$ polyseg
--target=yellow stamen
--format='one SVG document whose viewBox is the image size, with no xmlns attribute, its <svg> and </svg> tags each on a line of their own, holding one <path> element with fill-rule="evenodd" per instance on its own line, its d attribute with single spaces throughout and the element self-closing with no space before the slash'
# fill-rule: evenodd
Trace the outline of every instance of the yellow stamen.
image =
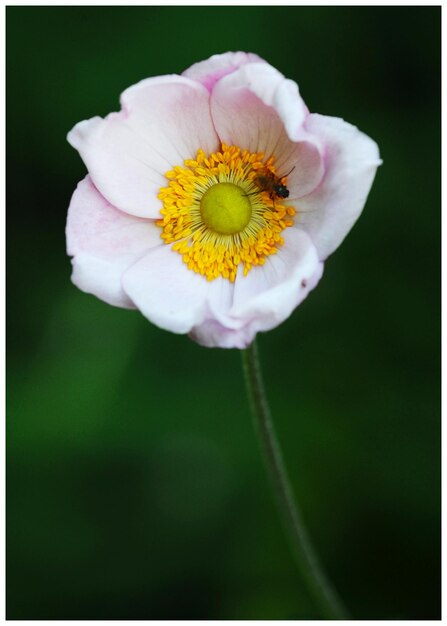
<svg viewBox="0 0 447 626">
<path fill-rule="evenodd" d="M 164 204 L 157 224 L 162 229 L 161 236 L 164 242 L 172 245 L 172 250 L 181 254 L 187 267 L 211 280 L 221 276 L 234 282 L 239 265 L 243 265 L 243 274 L 247 275 L 253 266 L 264 264 L 267 256 L 275 254 L 285 241 L 280 234 L 285 228 L 292 226 L 296 210 L 281 203 L 282 198 L 275 196 L 273 188 L 266 188 L 260 181 L 276 179 L 273 155 L 264 161 L 264 153 L 252 153 L 239 147 L 222 144 L 220 151 L 207 155 L 200 148 L 194 159 L 185 160 L 184 166 L 176 166 L 165 175 L 169 182 L 167 187 L 160 189 L 158 197 Z M 283 177 L 280 183 L 286 185 Z"/>
</svg>

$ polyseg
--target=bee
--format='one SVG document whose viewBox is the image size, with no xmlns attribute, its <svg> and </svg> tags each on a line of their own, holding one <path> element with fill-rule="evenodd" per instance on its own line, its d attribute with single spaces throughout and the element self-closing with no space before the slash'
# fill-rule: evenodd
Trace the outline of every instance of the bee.
<svg viewBox="0 0 447 626">
<path fill-rule="evenodd" d="M 269 193 L 269 197 L 274 201 L 275 197 L 285 199 L 289 197 L 289 191 L 283 180 L 295 169 L 295 165 L 288 173 L 282 176 L 278 176 L 266 168 L 262 169 L 253 180 L 253 181 L 258 187 L 260 191 L 264 191 Z"/>
</svg>

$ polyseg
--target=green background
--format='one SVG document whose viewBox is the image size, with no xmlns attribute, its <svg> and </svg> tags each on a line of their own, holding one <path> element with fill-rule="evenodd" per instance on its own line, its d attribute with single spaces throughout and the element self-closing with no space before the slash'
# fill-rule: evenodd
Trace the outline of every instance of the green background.
<svg viewBox="0 0 447 626">
<path fill-rule="evenodd" d="M 117 309 L 79 291 L 70 283 L 70 263 L 65 253 L 64 228 L 70 196 L 86 170 L 77 153 L 66 143 L 66 133 L 80 120 L 117 110 L 119 93 L 146 76 L 175 73 L 220 51 L 243 50 L 256 52 L 297 83 L 310 110 L 347 119 L 378 141 L 383 161 L 362 217 L 340 249 L 328 260 L 321 284 L 282 326 L 260 338 L 267 388 L 291 477 L 313 539 L 328 572 L 355 618 L 395 619 L 440 618 L 440 8 L 264 7 L 8 7 L 7 12 L 7 69 L 8 229 L 7 612 L 9 619 L 294 619 L 318 617 L 297 574 L 269 490 L 245 398 L 238 351 L 202 349 L 187 338 L 153 328 L 138 312 Z"/>
</svg>

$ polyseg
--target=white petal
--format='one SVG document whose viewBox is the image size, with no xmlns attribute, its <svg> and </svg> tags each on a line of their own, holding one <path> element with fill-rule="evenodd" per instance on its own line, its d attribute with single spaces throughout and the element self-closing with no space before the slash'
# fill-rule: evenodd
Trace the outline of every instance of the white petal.
<svg viewBox="0 0 447 626">
<path fill-rule="evenodd" d="M 211 91 L 216 83 L 224 76 L 234 71 L 244 64 L 264 61 L 257 55 L 252 53 L 238 52 L 228 52 L 223 54 L 217 54 L 212 56 L 208 59 L 194 64 L 182 73 L 182 75 L 198 81 Z"/>
<path fill-rule="evenodd" d="M 268 256 L 265 265 L 254 267 L 245 277 L 239 272 L 235 285 L 234 299 L 230 314 L 238 319 L 244 320 L 249 325 L 253 338 L 256 332 L 272 329 L 288 318 L 293 311 L 305 298 L 311 289 L 315 287 L 322 275 L 323 265 L 319 260 L 315 249 L 309 237 L 298 229 L 288 228 L 283 233 L 285 242 L 276 255 Z"/>
<path fill-rule="evenodd" d="M 109 114 L 104 120 L 98 117 L 77 124 L 68 135 L 68 140 L 79 152 L 98 190 L 116 207 L 133 215 L 152 218 L 158 217 L 162 205 L 157 196 L 159 189 L 167 184 L 164 174 L 175 165 L 182 165 L 185 159 L 194 158 L 199 147 L 210 152 L 217 149 L 218 141 L 211 119 L 209 108 L 209 92 L 197 82 L 178 76 L 164 76 L 144 80 L 124 92 L 121 98 L 122 112 Z"/>
<path fill-rule="evenodd" d="M 295 229 L 289 228 L 284 234 L 285 243 L 278 253 L 267 258 L 265 265 L 253 268 L 245 278 L 241 270 L 236 279 L 232 306 L 223 320 L 207 319 L 192 329 L 191 337 L 201 345 L 208 347 L 233 348 L 244 349 L 252 342 L 258 332 L 272 329 L 285 320 L 317 284 L 322 275 L 323 265 L 318 259 L 316 251 L 307 235 Z M 231 326 L 228 325 L 228 320 L 232 320 Z"/>
<path fill-rule="evenodd" d="M 125 291 L 137 308 L 152 322 L 162 328 L 179 334 L 190 333 L 193 339 L 202 345 L 211 347 L 244 348 L 252 341 L 258 331 L 269 330 L 284 321 L 317 283 L 322 274 L 323 264 L 319 262 L 316 252 L 308 236 L 297 229 L 289 228 L 285 234 L 285 243 L 277 255 L 269 257 L 264 266 L 253 268 L 246 278 L 240 272 L 234 285 L 222 278 L 211 281 L 187 268 L 179 254 L 171 250 L 170 246 L 163 246 L 152 250 L 123 275 L 122 283 Z"/>
<path fill-rule="evenodd" d="M 197 326 L 191 331 L 190 336 L 197 343 L 205 347 L 209 347 L 245 349 L 249 346 L 255 335 L 248 324 L 240 328 L 227 328 L 212 318 Z"/>
<path fill-rule="evenodd" d="M 121 276 L 125 270 L 154 246 L 161 245 L 160 230 L 152 221 L 131 216 L 115 208 L 101 195 L 88 176 L 79 183 L 72 197 L 68 212 L 66 232 L 68 254 L 74 256 L 72 281 L 82 290 L 93 294 L 112 305 L 129 308 L 134 307 L 124 292 L 121 285 Z"/>
<path fill-rule="evenodd" d="M 200 325 L 205 319 L 215 319 L 226 324 L 232 324 L 226 317 L 231 304 L 234 286 L 227 280 L 221 278 L 211 281 L 187 268 L 180 254 L 172 250 L 170 246 L 165 245 L 153 250 L 127 271 L 123 277 L 123 287 L 133 302 L 148 319 L 159 327 L 180 334 L 189 333 L 196 325 Z"/>
<path fill-rule="evenodd" d="M 339 246 L 359 216 L 364 206 L 378 167 L 381 163 L 377 144 L 354 126 L 336 118 L 313 114 L 309 116 L 306 122 L 307 130 L 320 138 L 325 144 L 325 153 L 326 171 L 322 183 L 309 195 L 300 199 L 296 207 L 298 211 L 297 222 L 311 237 L 318 251 L 320 258 L 324 260 Z"/>
<path fill-rule="evenodd" d="M 211 95 L 211 112 L 216 130 L 220 138 L 224 143 L 237 145 L 253 152 L 263 152 L 267 158 L 274 154 L 278 175 L 283 176 L 290 173 L 287 182 L 291 200 L 307 194 L 315 188 L 321 180 L 324 172 L 321 142 L 305 130 L 303 124 L 307 116 L 307 109 L 299 95 L 297 85 L 293 82 L 285 79 L 283 75 L 266 63 L 252 63 L 243 67 L 219 81 Z"/>
</svg>

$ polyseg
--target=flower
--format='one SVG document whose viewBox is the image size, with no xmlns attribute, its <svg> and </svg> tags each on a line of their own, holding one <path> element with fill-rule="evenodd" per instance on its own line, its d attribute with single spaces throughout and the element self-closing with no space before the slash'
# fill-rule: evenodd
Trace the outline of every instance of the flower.
<svg viewBox="0 0 447 626">
<path fill-rule="evenodd" d="M 296 84 L 255 54 L 228 52 L 193 65 L 182 74 L 148 78 L 127 89 L 121 96 L 121 111 L 78 123 L 68 135 L 68 142 L 78 150 L 89 172 L 72 195 L 67 222 L 67 253 L 73 257 L 73 282 L 81 289 L 115 306 L 138 309 L 152 322 L 165 330 L 189 335 L 200 344 L 208 347 L 246 348 L 258 332 L 272 329 L 285 320 L 319 282 L 325 260 L 340 244 L 362 211 L 380 161 L 377 143 L 341 119 L 309 113 Z"/>
</svg>

